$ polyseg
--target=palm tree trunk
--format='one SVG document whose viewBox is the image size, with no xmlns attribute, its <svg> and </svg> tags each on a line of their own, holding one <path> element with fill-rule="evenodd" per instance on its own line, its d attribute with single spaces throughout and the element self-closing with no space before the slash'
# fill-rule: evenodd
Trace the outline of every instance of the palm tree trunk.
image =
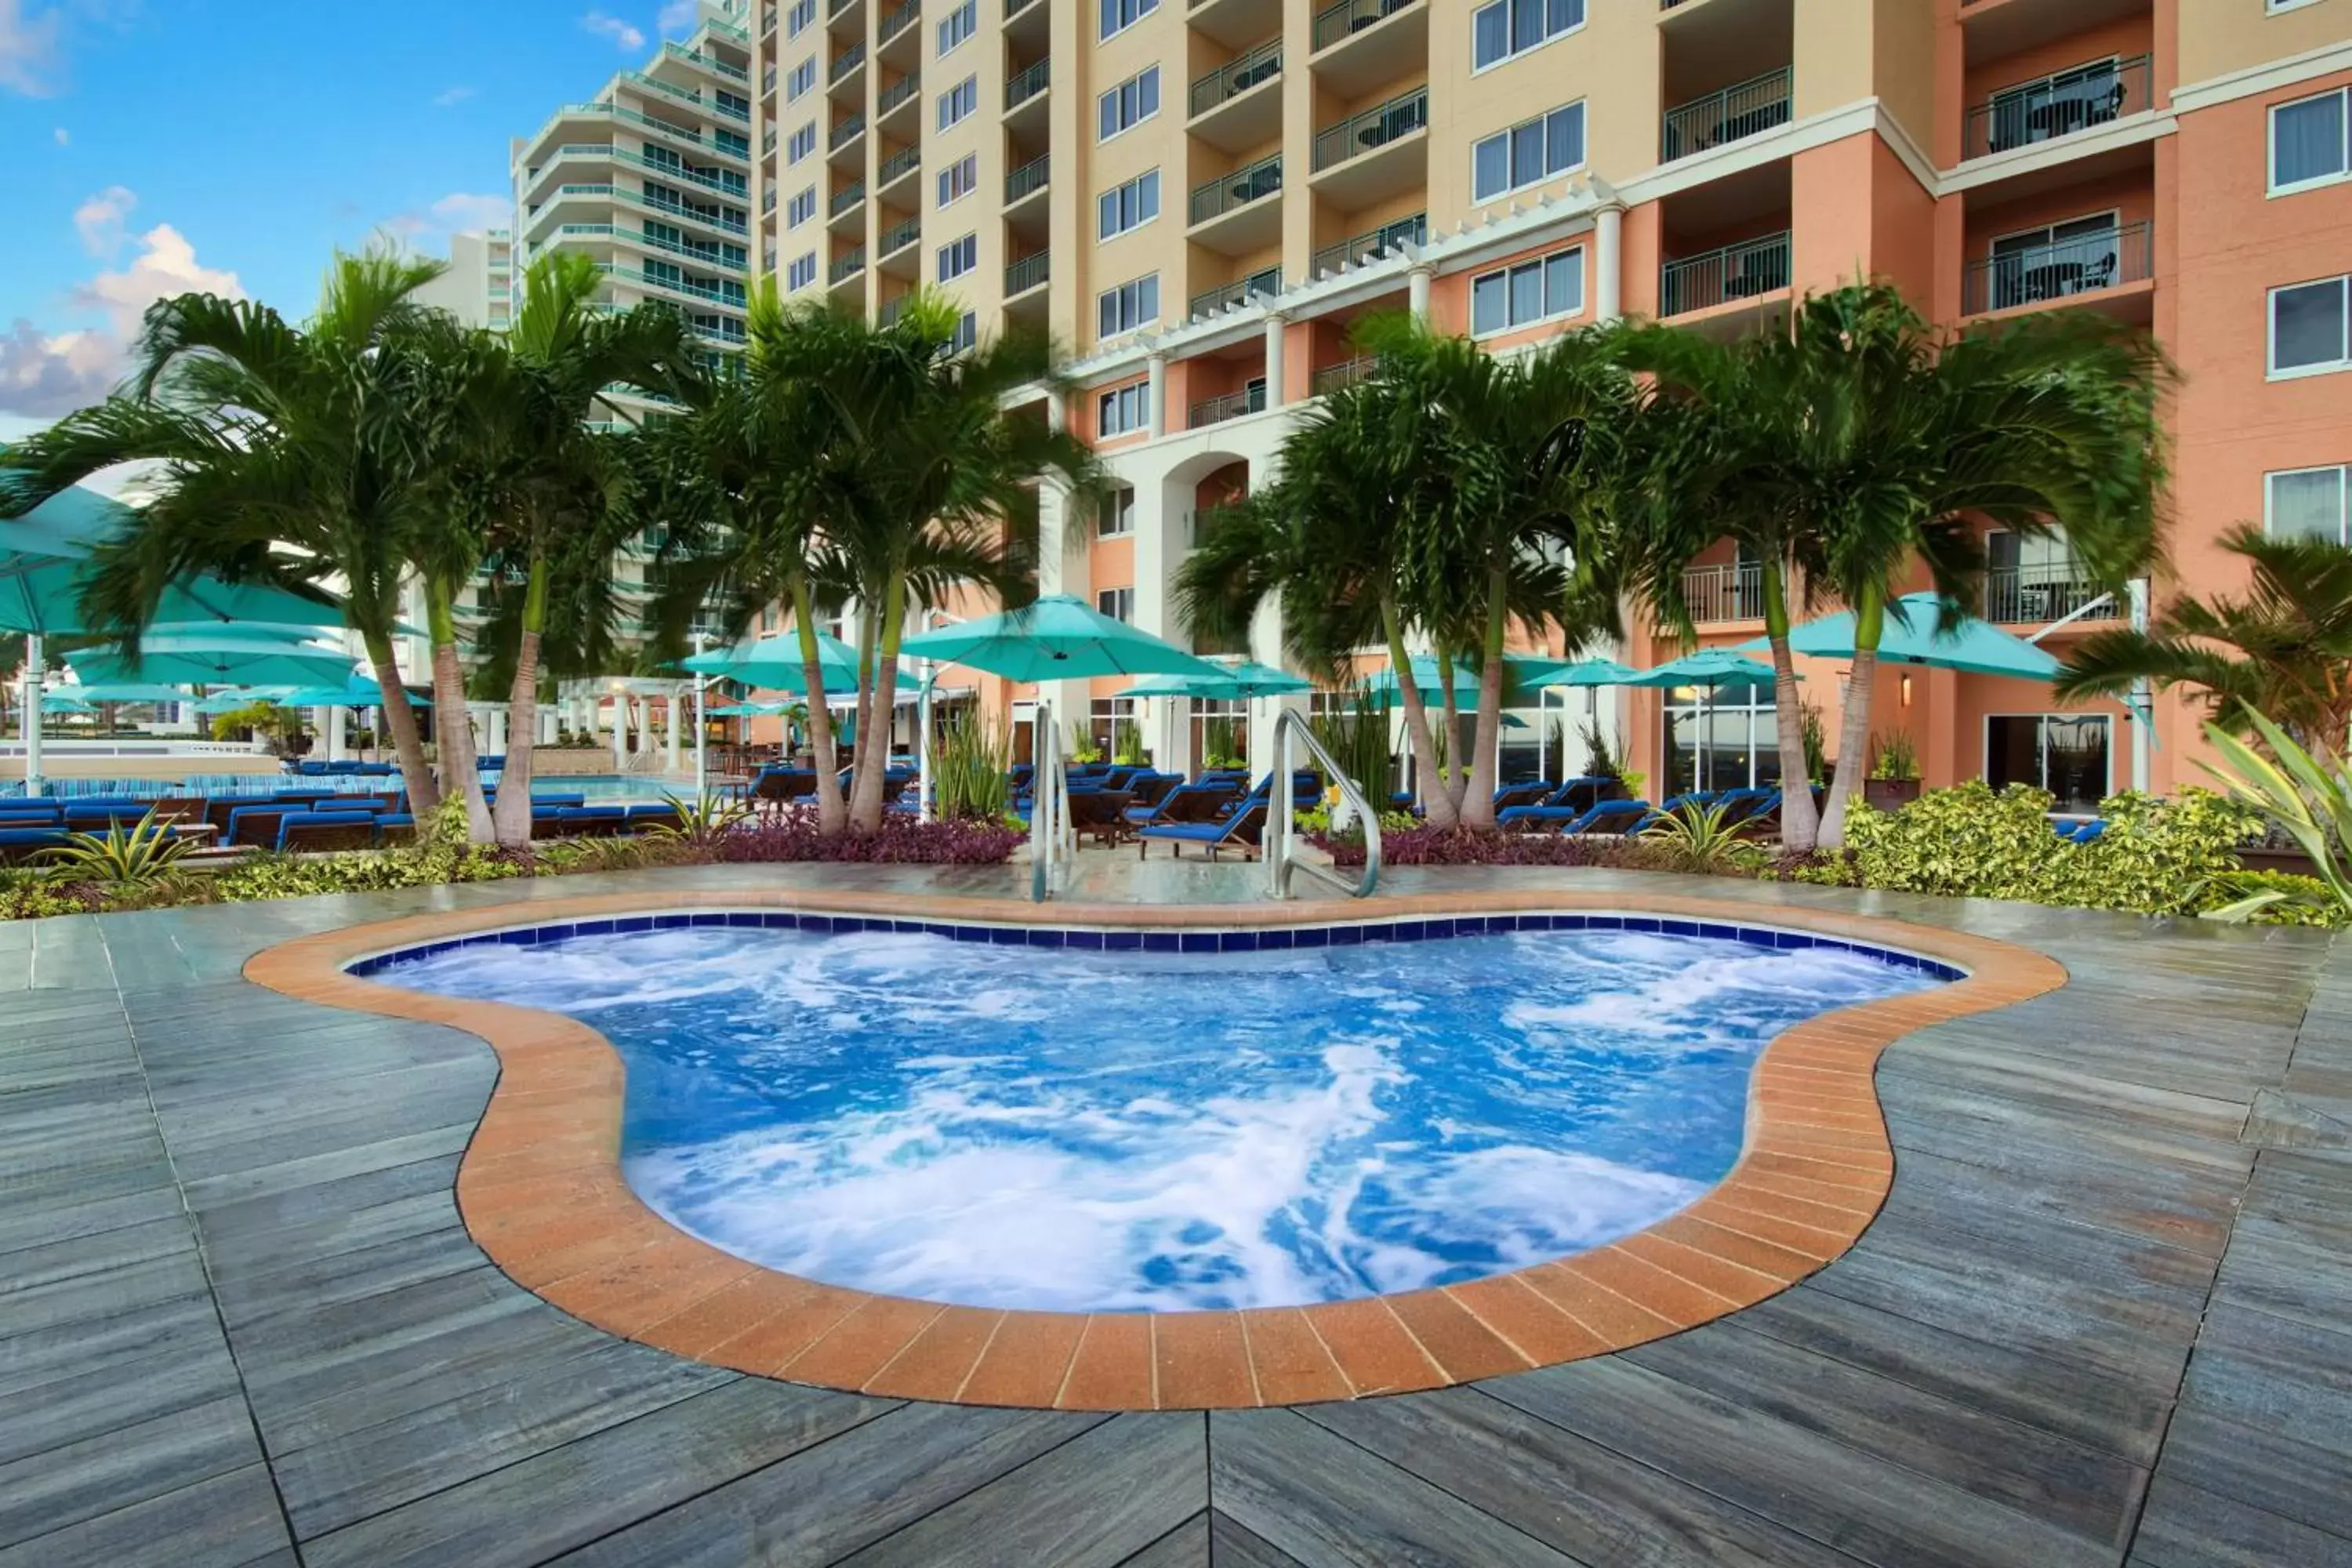
<svg viewBox="0 0 2352 1568">
<path fill-rule="evenodd" d="M 837 781 L 837 752 L 824 687 L 813 610 L 813 599 L 804 578 L 795 574 L 790 581 L 789 591 L 803 662 L 804 690 L 816 781 L 815 789 L 820 833 L 826 835 L 839 834 L 846 826 L 846 806 Z"/>
<path fill-rule="evenodd" d="M 1507 620 L 1505 573 L 1499 570 L 1490 573 L 1488 617 L 1486 628 L 1473 752 L 1469 758 L 1462 815 L 1464 826 L 1475 830 L 1492 830 L 1496 826 L 1494 775 L 1496 770 L 1505 671 L 1504 654 Z"/>
<path fill-rule="evenodd" d="M 1381 605 L 1381 618 L 1388 643 L 1391 670 L 1397 681 L 1405 713 L 1409 744 L 1414 760 L 1416 779 L 1423 782 L 1418 791 L 1429 825 L 1445 831 L 1460 826 L 1457 807 L 1439 773 L 1426 709 L 1412 673 L 1394 605 L 1385 602 Z M 1375 800 L 1376 810 L 1382 804 Z"/>
<path fill-rule="evenodd" d="M 1465 765 L 1459 753 L 1459 717 L 1454 692 L 1455 668 L 1451 654 L 1442 647 L 1434 654 L 1440 693 L 1441 728 L 1439 734 L 1443 743 L 1444 758 L 1440 770 L 1442 784 L 1458 822 L 1461 816 L 1466 793 Z"/>
<path fill-rule="evenodd" d="M 1782 847 L 1790 854 L 1805 854 L 1812 852 L 1819 839 L 1820 820 L 1811 791 L 1802 732 L 1803 716 L 1790 638 L 1791 629 L 1782 563 L 1768 560 L 1761 568 L 1764 617 L 1775 677 L 1775 700 L 1782 796 L 1780 816 Z"/>
<path fill-rule="evenodd" d="M 389 636 L 364 632 L 362 639 L 372 668 L 384 699 L 383 709 L 385 729 L 390 732 L 403 776 L 410 814 L 422 819 L 437 808 L 439 795 L 432 770 L 425 759 L 415 710 L 407 699 Z"/>
<path fill-rule="evenodd" d="M 874 650 L 877 625 L 870 605 L 861 599 L 857 633 L 858 663 L 855 718 L 854 762 L 849 798 L 849 816 L 853 828 L 863 824 L 857 803 L 862 798 L 868 769 L 876 659 Z"/>
<path fill-rule="evenodd" d="M 495 838 L 504 847 L 522 847 L 529 844 L 531 832 L 530 790 L 537 703 L 539 651 L 546 617 L 548 571 L 545 561 L 535 556 L 530 563 L 513 676 L 509 690 L 506 752 L 499 795 L 492 814 Z"/>
<path fill-rule="evenodd" d="M 494 842 L 495 832 L 477 765 L 477 754 L 466 706 L 464 673 L 457 651 L 452 593 L 445 583 L 428 580 L 426 590 L 428 627 L 432 643 L 436 724 L 440 742 L 441 775 L 446 789 L 454 784 L 465 800 L 469 843 L 481 844 Z"/>
<path fill-rule="evenodd" d="M 885 593 L 871 708 L 883 730 L 878 748 L 861 743 L 851 810 L 852 825 L 864 831 L 879 830 L 884 814 L 884 775 L 888 766 L 891 728 L 894 724 L 898 654 L 905 601 L 904 577 L 894 576 Z"/>
<path fill-rule="evenodd" d="M 1841 725 L 1835 779 L 1828 795 L 1818 845 L 1825 850 L 1842 850 L 1848 805 L 1866 773 L 1871 704 L 1879 643 L 1883 635 L 1885 598 L 1877 588 L 1869 588 L 1861 593 L 1855 611 L 1855 647 Z"/>
</svg>

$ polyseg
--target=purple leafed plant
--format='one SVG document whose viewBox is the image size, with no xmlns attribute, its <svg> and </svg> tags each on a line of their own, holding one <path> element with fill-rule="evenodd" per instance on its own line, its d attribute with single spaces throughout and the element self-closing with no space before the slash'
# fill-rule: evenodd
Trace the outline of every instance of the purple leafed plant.
<svg viewBox="0 0 2352 1568">
<path fill-rule="evenodd" d="M 1503 866 L 1643 868 L 1648 862 L 1646 847 L 1620 836 L 1564 836 L 1557 834 L 1485 832 L 1422 826 L 1382 834 L 1382 854 L 1384 866 Z M 1362 866 L 1366 853 L 1361 837 L 1352 834 L 1341 837 L 1315 836 L 1311 841 L 1332 855 L 1337 866 Z"/>
<path fill-rule="evenodd" d="M 829 836 L 820 833 L 814 812 L 801 811 L 753 825 L 745 825 L 719 837 L 710 847 L 713 859 L 722 862 L 814 862 L 983 865 L 1004 863 L 1026 838 L 1023 831 L 997 823 L 956 819 L 924 824 L 906 817 L 887 816 L 878 831 L 849 831 Z"/>
</svg>

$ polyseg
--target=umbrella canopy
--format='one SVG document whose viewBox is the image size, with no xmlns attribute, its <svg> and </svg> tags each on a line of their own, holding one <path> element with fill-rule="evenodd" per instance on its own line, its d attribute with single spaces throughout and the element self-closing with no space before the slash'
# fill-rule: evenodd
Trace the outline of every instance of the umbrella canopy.
<svg viewBox="0 0 2352 1568">
<path fill-rule="evenodd" d="M 743 702 L 707 709 L 708 717 L 736 718 L 780 715 L 789 710 L 791 704 L 781 702 Z"/>
<path fill-rule="evenodd" d="M 727 679 L 761 689 L 803 693 L 805 685 L 803 658 L 798 631 L 788 630 L 720 649 L 711 649 L 681 661 L 678 667 L 690 672 Z M 821 679 L 827 691 L 856 690 L 859 658 L 856 650 L 843 640 L 820 631 L 816 637 Z"/>
<path fill-rule="evenodd" d="M 1507 654 L 1504 657 L 1505 673 L 1504 699 L 1507 705 L 1528 689 L 1543 683 L 1542 676 L 1559 668 L 1559 660 L 1530 654 Z M 1413 682 L 1426 703 L 1442 701 L 1444 685 L 1435 657 L 1417 654 L 1410 659 Z M 1454 667 L 1452 687 L 1457 712 L 1475 713 L 1480 682 L 1477 672 L 1458 663 Z M 1400 698 L 1402 688 L 1393 669 L 1384 669 L 1366 681 L 1364 689 L 1377 699 L 1392 701 Z"/>
<path fill-rule="evenodd" d="M 86 702 L 141 703 L 145 702 L 181 702 L 189 700 L 191 696 L 187 690 L 173 686 L 153 683 L 97 685 L 78 685 L 67 689 L 68 694 Z"/>
<path fill-rule="evenodd" d="M 192 703 L 194 712 L 207 716 L 240 710 L 261 701 L 272 700 L 275 690 L 232 689 L 210 694 Z"/>
<path fill-rule="evenodd" d="M 1642 673 L 1615 661 L 1603 658 L 1592 658 L 1562 665 L 1530 679 L 1530 684 L 1540 687 L 1561 688 L 1591 688 L 1634 684 Z"/>
<path fill-rule="evenodd" d="M 69 653 L 65 657 L 81 681 L 90 684 L 152 682 L 346 687 L 354 676 L 355 661 L 347 650 L 270 636 L 261 629 L 214 632 L 175 627 L 144 636 L 136 658 L 121 658 L 110 647 Z"/>
<path fill-rule="evenodd" d="M 377 681 L 364 674 L 354 672 L 347 681 L 336 684 L 309 686 L 266 694 L 266 700 L 284 708 L 350 707 L 367 708 L 385 706 L 385 692 Z M 413 706 L 430 707 L 428 699 L 403 689 L 402 693 Z"/>
<path fill-rule="evenodd" d="M 1937 633 L 1944 603 L 1932 591 L 1906 595 L 1888 608 L 1878 654 L 1879 660 L 2047 682 L 2057 675 L 2061 662 L 2051 654 L 1975 616 L 1961 615 L 1948 632 Z M 1816 657 L 1849 658 L 1854 654 L 1854 615 L 1847 611 L 1811 621 L 1794 629 L 1790 637 L 1792 652 Z M 1769 641 L 1759 638 L 1739 646 L 1742 651 L 1769 651 Z"/>
<path fill-rule="evenodd" d="M 1100 613 L 1073 595 L 1046 595 L 1030 605 L 908 637 L 901 646 L 902 655 L 963 666 L 1019 681 L 1046 681 L 1110 676 L 1171 674 L 1213 679 L 1223 673 L 1220 667 L 1144 631 Z"/>
<path fill-rule="evenodd" d="M 1290 695 L 1311 689 L 1312 682 L 1288 672 L 1248 659 L 1230 660 L 1213 660 L 1220 673 L 1215 676 L 1173 674 L 1147 677 L 1116 695 L 1120 698 L 1191 697 L 1228 700 L 1247 700 L 1265 696 Z"/>
<path fill-rule="evenodd" d="M 94 711 L 94 704 L 78 696 L 63 691 L 50 691 L 45 693 L 42 700 L 42 710 L 48 712 L 88 713 Z"/>
<path fill-rule="evenodd" d="M 1753 682 L 1770 683 L 1776 677 L 1772 668 L 1727 649 L 1708 647 L 1648 670 L 1639 671 L 1625 684 L 1652 688 L 1697 687 L 1709 689 Z"/>
</svg>

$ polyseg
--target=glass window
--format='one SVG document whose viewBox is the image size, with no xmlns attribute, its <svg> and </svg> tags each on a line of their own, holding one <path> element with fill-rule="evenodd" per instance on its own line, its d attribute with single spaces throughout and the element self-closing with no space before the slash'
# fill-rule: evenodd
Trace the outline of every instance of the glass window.
<svg viewBox="0 0 2352 1568">
<path fill-rule="evenodd" d="M 1124 623 L 1132 621 L 1134 607 L 1134 589 L 1130 586 L 1099 590 L 1097 595 L 1098 613 Z"/>
<path fill-rule="evenodd" d="M 1103 93 L 1098 100 L 1098 139 L 1107 141 L 1155 114 L 1159 109 L 1160 68 L 1153 66 Z"/>
<path fill-rule="evenodd" d="M 2352 157 L 2347 157 L 2346 91 L 2338 90 L 2273 108 L 2271 118 L 2272 163 L 2271 185 L 2275 190 L 2310 182 L 2341 177 L 2352 167 Z"/>
<path fill-rule="evenodd" d="M 1097 536 L 1104 538 L 1122 537 L 1133 532 L 1136 492 L 1132 487 L 1118 487 L 1100 505 L 1097 516 Z"/>
<path fill-rule="evenodd" d="M 795 163 L 812 153 L 815 148 L 816 132 L 814 123 L 801 127 L 792 132 L 787 143 L 787 163 Z"/>
<path fill-rule="evenodd" d="M 1679 687 L 1667 693 L 1664 719 L 1667 768 L 1665 797 L 1703 790 L 1769 787 L 1780 783 L 1777 713 L 1769 682 L 1731 684 L 1710 690 Z"/>
<path fill-rule="evenodd" d="M 1584 104 L 1579 100 L 1484 139 L 1474 144 L 1474 192 L 1476 200 L 1487 201 L 1513 190 L 1563 175 L 1580 166 L 1584 159 Z"/>
<path fill-rule="evenodd" d="M 816 61 L 812 58 L 794 65 L 787 77 L 786 92 L 787 102 L 793 101 L 814 87 L 816 78 Z"/>
<path fill-rule="evenodd" d="M 2271 290 L 2271 369 L 2273 373 L 2341 367 L 2347 361 L 2346 279 L 2338 278 Z"/>
<path fill-rule="evenodd" d="M 976 267 L 976 235 L 968 235 L 940 247 L 938 254 L 938 277 L 942 281 L 951 280 L 972 271 Z"/>
<path fill-rule="evenodd" d="M 1158 8 L 1159 0 L 1099 0 L 1099 37 L 1106 39 L 1131 26 Z"/>
<path fill-rule="evenodd" d="M 1473 335 L 1480 335 L 1519 328 L 1549 319 L 1575 314 L 1582 309 L 1582 247 L 1577 247 L 1475 277 L 1472 286 Z"/>
<path fill-rule="evenodd" d="M 940 95 L 938 104 L 938 126 L 942 131 L 950 128 L 977 110 L 977 85 L 975 76 L 968 78 Z"/>
<path fill-rule="evenodd" d="M 937 205 L 944 206 L 971 194 L 977 186 L 976 154 L 969 154 L 938 174 L 937 180 L 938 192 Z"/>
<path fill-rule="evenodd" d="M 2347 468 L 2337 466 L 2303 470 L 2274 472 L 2266 476 L 2265 531 L 2275 536 L 2312 538 L 2340 544 L 2352 544 L 2352 530 L 2347 522 Z"/>
<path fill-rule="evenodd" d="M 1481 69 L 1537 47 L 1581 26 L 1585 18 L 1585 0 L 1495 0 L 1473 12 L 1474 54 L 1475 68 Z"/>
<path fill-rule="evenodd" d="M 2054 797 L 2054 810 L 2073 814 L 2095 812 L 2110 790 L 2110 720 L 2105 715 L 2051 714 L 2043 715 L 1998 715 L 1988 718 L 1984 779 L 1996 790 L 2019 783 L 2047 791 Z"/>
<path fill-rule="evenodd" d="M 1146 429 L 1149 420 L 1150 390 L 1149 382 L 1135 383 L 1101 394 L 1098 400 L 1097 436 L 1110 437 Z"/>
<path fill-rule="evenodd" d="M 794 0 L 787 17 L 787 37 L 795 37 L 814 21 L 816 11 L 816 0 Z"/>
<path fill-rule="evenodd" d="M 1098 296 L 1098 335 L 1108 337 L 1135 330 L 1158 319 L 1159 311 L 1157 272 L 1108 289 Z"/>
<path fill-rule="evenodd" d="M 787 205 L 787 227 L 794 227 L 814 218 L 816 208 L 816 193 L 814 187 L 811 186 L 794 195 Z"/>
<path fill-rule="evenodd" d="M 1098 237 L 1107 239 L 1129 231 L 1157 217 L 1160 211 L 1160 174 L 1156 168 L 1106 193 L 1099 197 Z"/>
<path fill-rule="evenodd" d="M 792 260 L 787 270 L 787 289 L 796 290 L 814 283 L 817 268 L 817 258 L 813 252 Z"/>
<path fill-rule="evenodd" d="M 976 13 L 977 0 L 965 0 L 964 4 L 957 7 L 938 24 L 936 53 L 942 58 L 971 37 L 976 29 Z"/>
</svg>

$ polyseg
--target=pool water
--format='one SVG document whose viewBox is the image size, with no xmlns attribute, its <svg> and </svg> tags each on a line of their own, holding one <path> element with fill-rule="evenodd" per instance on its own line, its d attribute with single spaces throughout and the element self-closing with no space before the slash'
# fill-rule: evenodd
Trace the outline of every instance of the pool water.
<svg viewBox="0 0 2352 1568">
<path fill-rule="evenodd" d="M 1855 952 L 1628 931 L 1546 931 L 1247 953 L 1166 953 L 992 946 L 909 931 L 815 932 L 698 927 L 565 938 L 532 946 L 473 943 L 383 965 L 376 978 L 416 989 L 540 1006 L 593 1022 L 626 1061 L 624 1173 L 643 1200 L 678 1226 L 757 1263 L 848 1288 L 985 1307 L 1108 1310 L 1292 1306 L 1461 1281 L 1577 1252 L 1638 1230 L 1687 1205 L 1727 1173 L 1741 1148 L 1748 1076 L 1759 1050 L 1784 1027 L 1833 1007 L 1926 987 L 1928 976 Z"/>
</svg>

